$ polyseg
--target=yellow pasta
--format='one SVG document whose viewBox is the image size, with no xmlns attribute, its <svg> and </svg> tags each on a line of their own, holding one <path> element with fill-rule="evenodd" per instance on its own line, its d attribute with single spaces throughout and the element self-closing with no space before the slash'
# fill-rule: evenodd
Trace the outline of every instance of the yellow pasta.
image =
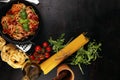
<svg viewBox="0 0 120 80">
<path fill-rule="evenodd" d="M 15 45 L 11 44 L 6 44 L 8 45 L 4 45 L 4 47 L 2 49 L 1 53 L 1 57 L 2 61 L 3 61 L 10 65 L 11 67 L 16 68 L 23 68 L 26 63 L 26 59 L 27 60 L 30 58 L 26 55 L 27 54 L 17 48 Z"/>
<path fill-rule="evenodd" d="M 1 51 L 3 47 L 6 43 L 6 42 L 0 35 L 0 51 Z"/>
</svg>

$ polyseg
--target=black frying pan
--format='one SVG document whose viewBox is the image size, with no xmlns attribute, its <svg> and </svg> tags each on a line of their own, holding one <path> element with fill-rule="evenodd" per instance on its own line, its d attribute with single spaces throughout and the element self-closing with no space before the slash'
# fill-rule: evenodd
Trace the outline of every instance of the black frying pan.
<svg viewBox="0 0 120 80">
<path fill-rule="evenodd" d="M 16 1 L 12 1 L 7 4 L 5 5 L 7 6 L 2 7 L 0 11 L 1 12 L 2 12 L 0 16 L 0 22 L 1 22 L 2 15 L 3 16 L 5 16 L 7 11 L 12 7 L 12 4 L 17 3 L 23 3 L 28 6 L 32 6 L 39 18 L 39 25 L 38 29 L 37 29 L 35 34 L 33 36 L 29 36 L 29 37 L 23 40 L 15 40 L 11 38 L 8 34 L 3 34 L 2 29 L 3 31 L 1 23 L 0 25 L 1 27 L 0 28 L 0 32 L 4 39 L 11 43 L 18 44 L 22 44 L 29 43 L 36 37 L 38 32 L 39 32 L 40 28 L 40 23 L 41 25 L 40 20 L 40 14 L 36 6 L 36 5 L 33 4 L 23 0 L 14 0 Z"/>
</svg>

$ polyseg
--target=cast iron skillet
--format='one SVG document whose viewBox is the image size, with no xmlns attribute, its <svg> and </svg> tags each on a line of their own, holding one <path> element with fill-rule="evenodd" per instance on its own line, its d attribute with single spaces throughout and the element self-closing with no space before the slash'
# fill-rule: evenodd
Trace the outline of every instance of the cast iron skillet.
<svg viewBox="0 0 120 80">
<path fill-rule="evenodd" d="M 16 1 L 12 1 L 8 3 L 3 7 L 0 9 L 1 14 L 0 12 L 1 16 L 0 14 L 0 33 L 3 38 L 7 41 L 11 43 L 18 44 L 24 44 L 32 42 L 33 38 L 34 40 L 37 35 L 39 31 L 41 26 L 40 25 L 40 15 L 39 10 L 38 10 L 36 5 L 33 4 L 23 0 L 14 0 Z M 12 39 L 9 35 L 5 34 L 4 35 L 2 31 L 3 29 L 2 30 L 1 20 L 2 16 L 5 16 L 6 12 L 13 6 L 11 5 L 15 3 L 23 3 L 27 6 L 32 6 L 39 18 L 39 24 L 38 29 L 37 29 L 35 34 L 33 36 L 29 36 L 29 37 L 23 40 L 16 40 Z"/>
</svg>

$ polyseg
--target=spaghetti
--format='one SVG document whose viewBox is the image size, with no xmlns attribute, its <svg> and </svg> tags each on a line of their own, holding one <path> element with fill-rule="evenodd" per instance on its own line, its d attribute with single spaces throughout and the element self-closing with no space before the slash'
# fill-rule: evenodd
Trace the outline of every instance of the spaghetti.
<svg viewBox="0 0 120 80">
<path fill-rule="evenodd" d="M 33 6 L 26 6 L 25 4 L 21 3 L 16 3 L 18 4 L 13 4 L 11 8 L 6 14 L 6 15 L 2 17 L 1 23 L 3 28 L 3 31 L 1 31 L 5 34 L 9 34 L 8 35 L 15 40 L 22 40 L 26 38 L 28 38 L 28 36 L 34 35 L 36 30 L 38 29 L 39 21 L 38 15 L 37 15 L 32 7 Z"/>
</svg>

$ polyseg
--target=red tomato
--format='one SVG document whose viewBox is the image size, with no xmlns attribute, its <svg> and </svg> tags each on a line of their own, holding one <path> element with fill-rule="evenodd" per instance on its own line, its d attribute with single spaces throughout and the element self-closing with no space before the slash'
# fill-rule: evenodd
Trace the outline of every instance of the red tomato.
<svg viewBox="0 0 120 80">
<path fill-rule="evenodd" d="M 43 47 L 47 47 L 49 45 L 48 42 L 43 42 L 42 46 L 43 44 Z"/>
<path fill-rule="evenodd" d="M 34 52 L 33 54 L 35 57 L 39 57 L 39 53 L 38 52 Z"/>
<path fill-rule="evenodd" d="M 42 60 L 46 59 L 45 58 L 44 54 L 42 54 L 38 57 Z"/>
<path fill-rule="evenodd" d="M 48 52 L 52 52 L 50 51 L 52 50 L 50 46 L 48 46 L 47 48 L 46 46 L 46 51 Z"/>
<path fill-rule="evenodd" d="M 37 57 L 36 57 L 34 61 L 33 62 L 37 63 L 38 65 L 40 61 Z"/>
<path fill-rule="evenodd" d="M 45 58 L 49 58 L 50 57 L 50 53 L 46 52 L 45 54 Z"/>
<path fill-rule="evenodd" d="M 40 45 L 37 45 L 35 48 L 36 53 L 37 52 L 40 52 L 42 49 Z"/>
<path fill-rule="evenodd" d="M 41 60 L 41 58 L 38 58 L 39 63 Z"/>
<path fill-rule="evenodd" d="M 33 60 L 36 58 L 32 55 L 30 55 L 30 59 Z"/>
</svg>

